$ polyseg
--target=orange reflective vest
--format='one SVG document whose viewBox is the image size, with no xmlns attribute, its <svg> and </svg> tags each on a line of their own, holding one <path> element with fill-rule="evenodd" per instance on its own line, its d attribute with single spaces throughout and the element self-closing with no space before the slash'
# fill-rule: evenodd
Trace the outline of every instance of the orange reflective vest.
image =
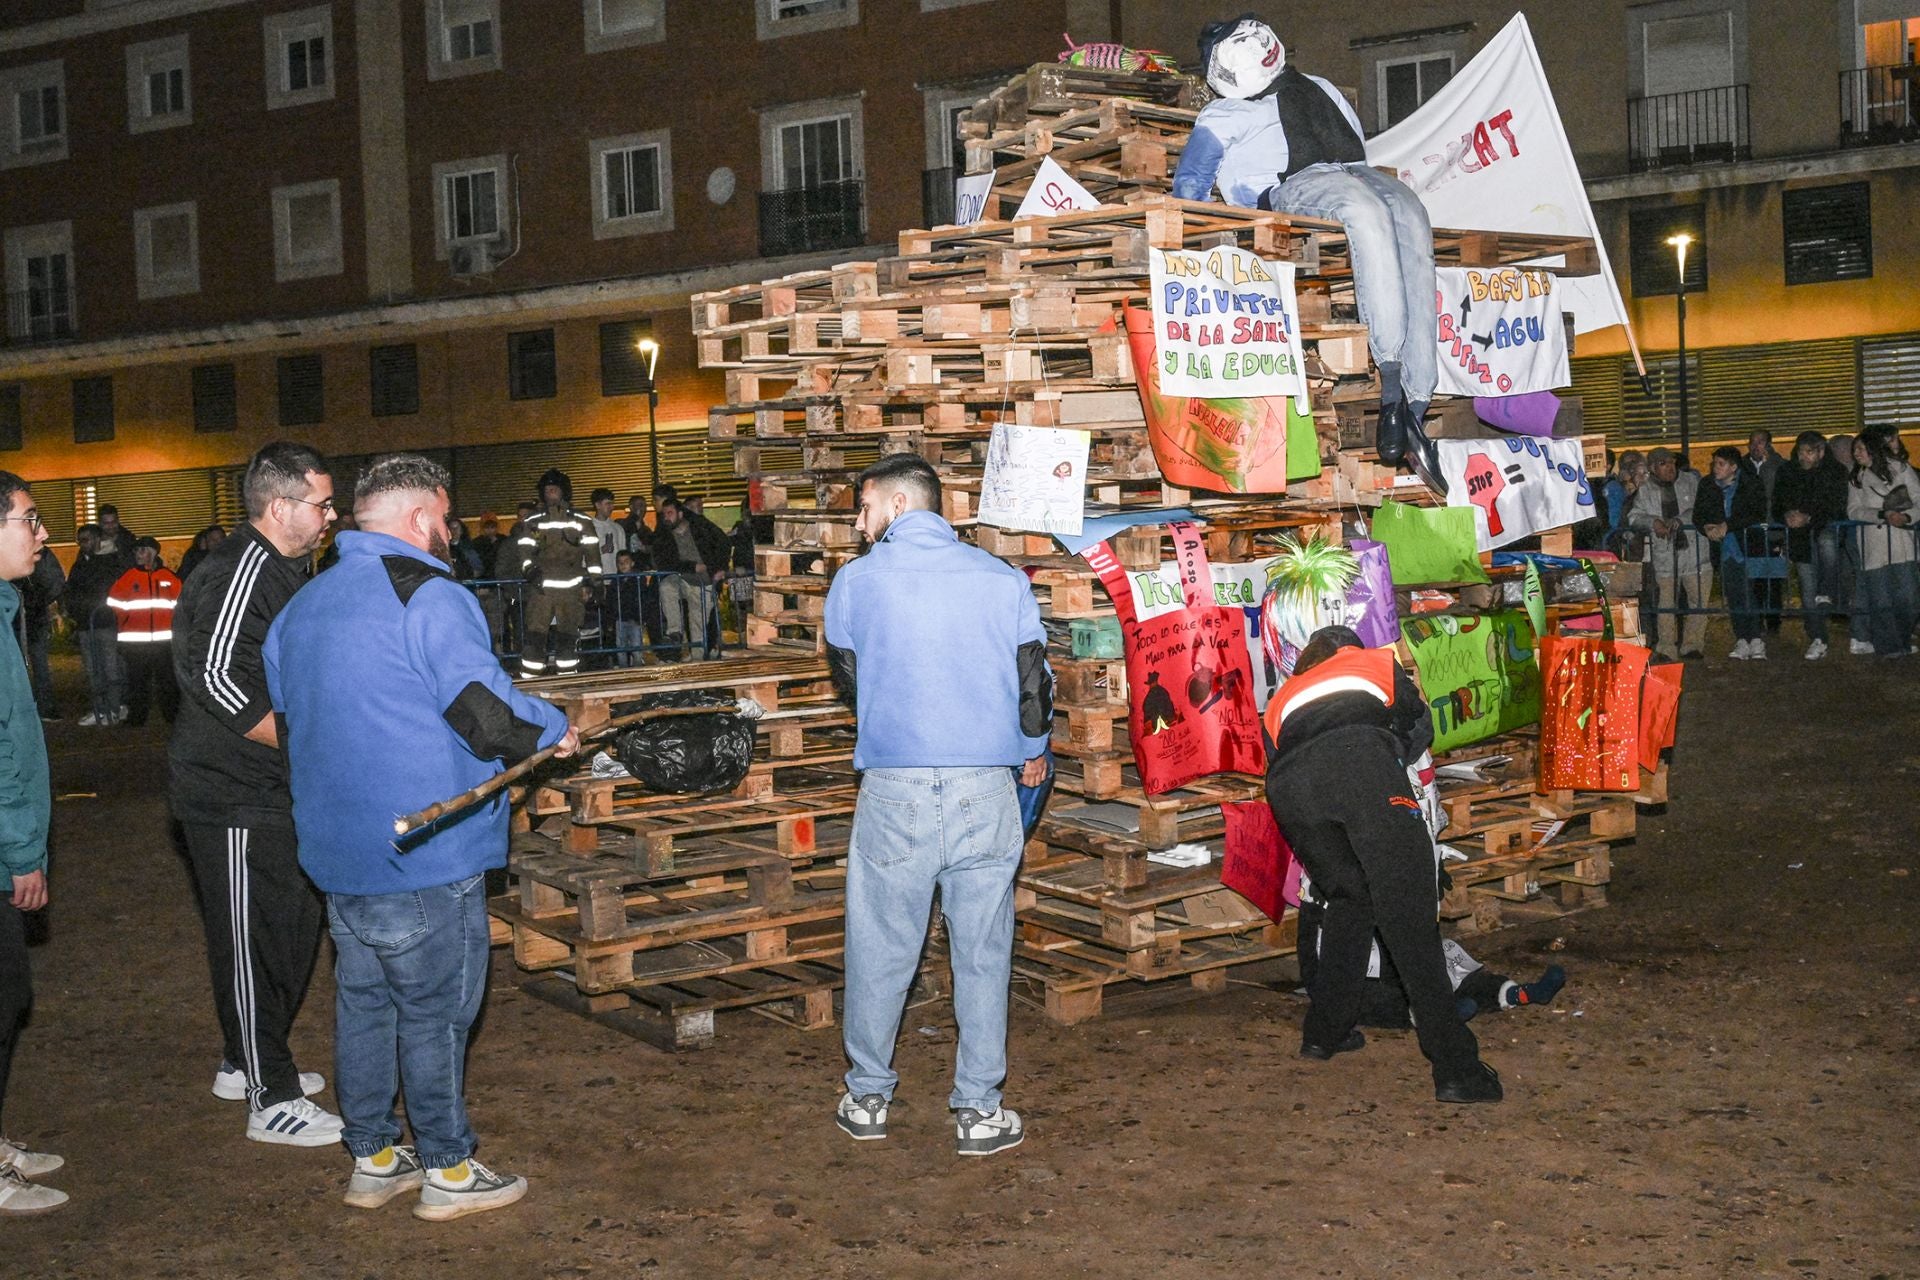
<svg viewBox="0 0 1920 1280">
<path fill-rule="evenodd" d="M 174 611 L 181 592 L 181 579 L 163 565 L 150 571 L 134 568 L 127 570 L 112 586 L 107 603 L 114 610 L 118 625 L 118 640 L 123 643 L 163 643 L 171 640 Z"/>
<path fill-rule="evenodd" d="M 1325 697 L 1344 692 L 1366 692 L 1390 707 L 1394 700 L 1396 659 L 1390 649 L 1345 648 L 1340 650 L 1308 671 L 1289 678 L 1270 699 L 1263 718 L 1269 740 L 1278 743 L 1284 719 L 1295 710 Z"/>
</svg>

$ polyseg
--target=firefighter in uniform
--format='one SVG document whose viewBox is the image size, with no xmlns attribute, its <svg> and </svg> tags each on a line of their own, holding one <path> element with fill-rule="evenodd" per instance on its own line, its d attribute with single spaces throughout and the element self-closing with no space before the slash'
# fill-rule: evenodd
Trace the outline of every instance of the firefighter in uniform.
<svg viewBox="0 0 1920 1280">
<path fill-rule="evenodd" d="M 571 509 L 571 480 L 564 472 L 552 468 L 539 479 L 540 511 L 521 524 L 516 543 L 521 577 L 526 583 L 521 675 L 540 675 L 548 669 L 548 653 L 551 646 L 553 668 L 564 675 L 580 668 L 579 639 L 584 620 L 588 583 L 602 576 L 600 540 L 592 519 Z"/>
</svg>

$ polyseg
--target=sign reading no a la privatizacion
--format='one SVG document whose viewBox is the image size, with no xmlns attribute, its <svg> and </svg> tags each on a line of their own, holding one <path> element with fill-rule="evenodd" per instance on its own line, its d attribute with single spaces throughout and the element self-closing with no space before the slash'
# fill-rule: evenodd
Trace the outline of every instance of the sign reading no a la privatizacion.
<svg viewBox="0 0 1920 1280">
<path fill-rule="evenodd" d="M 1214 399 L 1304 395 L 1306 390 L 1292 263 L 1266 261 L 1242 249 L 1224 247 L 1201 250 L 1151 250 L 1152 313 L 1158 350 L 1158 386 L 1163 395 Z"/>
</svg>

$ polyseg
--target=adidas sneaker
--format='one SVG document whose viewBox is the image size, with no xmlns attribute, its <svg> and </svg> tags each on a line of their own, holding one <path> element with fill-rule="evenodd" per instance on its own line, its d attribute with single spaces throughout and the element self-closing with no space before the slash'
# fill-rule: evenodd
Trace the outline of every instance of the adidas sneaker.
<svg viewBox="0 0 1920 1280">
<path fill-rule="evenodd" d="M 344 1127 L 340 1118 L 304 1098 L 282 1101 L 249 1113 L 246 1137 L 253 1141 L 308 1147 L 326 1146 L 339 1141 Z"/>
<path fill-rule="evenodd" d="M 17 1170 L 26 1178 L 33 1179 L 45 1176 L 63 1167 L 66 1162 L 62 1156 L 30 1151 L 7 1139 L 0 1138 L 0 1166 L 6 1166 Z"/>
<path fill-rule="evenodd" d="M 348 1206 L 369 1209 L 379 1208 L 397 1196 L 422 1187 L 425 1181 L 424 1167 L 413 1147 L 391 1146 L 372 1156 L 356 1158 L 344 1200 Z"/>
<path fill-rule="evenodd" d="M 511 1205 L 525 1196 L 529 1183 L 522 1177 L 495 1173 L 477 1161 L 470 1158 L 452 1169 L 428 1169 L 418 1205 L 413 1209 L 414 1217 L 431 1221 L 443 1221 Z"/>
<path fill-rule="evenodd" d="M 38 1185 L 30 1181 L 13 1165 L 0 1166 L 0 1216 L 24 1216 L 48 1213 L 68 1203 L 69 1196 L 59 1190 Z"/>
</svg>

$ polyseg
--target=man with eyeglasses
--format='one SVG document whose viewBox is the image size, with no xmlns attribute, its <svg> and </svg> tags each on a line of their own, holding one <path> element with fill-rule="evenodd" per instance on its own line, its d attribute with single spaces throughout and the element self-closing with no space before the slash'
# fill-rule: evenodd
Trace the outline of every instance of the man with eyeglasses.
<svg viewBox="0 0 1920 1280">
<path fill-rule="evenodd" d="M 325 1086 L 320 1074 L 299 1072 L 288 1044 L 290 1025 L 306 991 L 323 926 L 322 901 L 298 865 L 287 765 L 268 693 L 262 651 L 271 623 L 309 577 L 311 557 L 335 519 L 332 479 L 320 454 L 305 445 L 277 442 L 260 449 L 248 466 L 243 488 L 248 521 L 205 558 L 184 586 L 175 614 L 174 666 L 183 699 L 170 750 L 172 809 L 182 828 L 199 887 L 216 1010 L 225 1048 L 212 1088 L 218 1098 L 248 1101 L 247 1138 L 302 1147 L 338 1143 L 343 1122 L 307 1099 Z"/>
</svg>

